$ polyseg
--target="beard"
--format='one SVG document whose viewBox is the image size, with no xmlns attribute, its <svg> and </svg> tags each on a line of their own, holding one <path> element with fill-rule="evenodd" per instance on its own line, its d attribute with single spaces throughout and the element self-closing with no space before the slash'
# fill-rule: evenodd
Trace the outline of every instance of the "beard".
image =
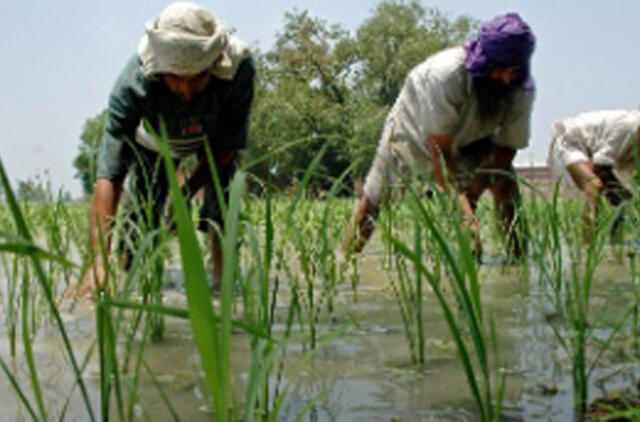
<svg viewBox="0 0 640 422">
<path fill-rule="evenodd" d="M 473 87 L 478 103 L 478 111 L 481 118 L 488 119 L 495 116 L 507 107 L 511 103 L 514 92 L 522 85 L 519 81 L 515 81 L 506 86 L 503 82 L 486 77 L 472 78 Z"/>
</svg>

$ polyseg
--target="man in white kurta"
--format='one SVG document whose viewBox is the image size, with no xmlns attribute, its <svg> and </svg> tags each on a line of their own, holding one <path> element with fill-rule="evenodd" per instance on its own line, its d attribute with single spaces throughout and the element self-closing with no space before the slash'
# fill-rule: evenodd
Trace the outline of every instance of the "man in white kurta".
<svg viewBox="0 0 640 422">
<path fill-rule="evenodd" d="M 549 164 L 553 172 L 558 176 L 569 174 L 570 178 L 584 194 L 587 205 L 584 216 L 587 227 L 587 238 L 590 237 L 592 220 L 598 207 L 599 196 L 604 196 L 611 205 L 618 206 L 625 200 L 630 198 L 631 194 L 623 185 L 615 171 L 631 169 L 636 162 L 640 124 L 640 110 L 606 110 L 583 113 L 571 118 L 556 122 L 552 125 L 552 139 L 549 152 Z M 615 231 L 621 220 L 617 220 L 613 227 Z"/>
<path fill-rule="evenodd" d="M 506 229 L 513 233 L 515 206 L 519 198 L 518 186 L 513 177 L 491 175 L 478 170 L 498 170 L 513 172 L 512 162 L 517 150 L 528 147 L 530 132 L 530 121 L 534 96 L 533 82 L 529 74 L 529 62 L 534 46 L 534 38 L 528 26 L 515 14 L 506 14 L 484 24 L 478 39 L 464 46 L 445 50 L 431 57 L 413 69 L 407 77 L 402 90 L 387 118 L 374 161 L 365 181 L 364 196 L 353 218 L 359 232 L 354 235 L 350 229 L 345 240 L 345 248 L 360 251 L 373 231 L 373 222 L 391 187 L 399 179 L 408 175 L 410 167 L 425 172 L 444 190 L 452 193 L 461 200 L 462 210 L 471 218 L 479 197 L 487 189 L 491 189 Z M 521 254 L 519 242 L 512 236 L 512 253 Z M 468 226 L 477 234 L 477 223 Z"/>
</svg>

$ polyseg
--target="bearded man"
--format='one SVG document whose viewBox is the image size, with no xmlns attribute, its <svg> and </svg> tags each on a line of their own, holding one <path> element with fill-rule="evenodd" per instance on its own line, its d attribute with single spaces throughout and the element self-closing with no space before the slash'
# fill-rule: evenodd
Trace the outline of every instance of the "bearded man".
<svg viewBox="0 0 640 422">
<path fill-rule="evenodd" d="M 535 38 L 529 26 L 516 13 L 508 13 L 484 23 L 477 38 L 464 46 L 445 50 L 432 56 L 412 70 L 407 77 L 402 90 L 386 120 L 374 161 L 365 181 L 364 194 L 355 212 L 344 242 L 345 252 L 361 251 L 371 235 L 381 206 L 389 195 L 390 187 L 416 167 L 429 175 L 439 188 L 457 198 L 465 215 L 466 226 L 475 235 L 477 253 L 480 249 L 479 229 L 474 213 L 478 201 L 483 192 L 488 189 L 492 192 L 497 210 L 509 239 L 508 245 L 509 253 L 519 257 L 523 253 L 517 229 L 516 209 L 520 196 L 512 162 L 518 150 L 527 147 L 530 134 L 530 120 L 534 96 L 534 84 L 530 74 L 530 59 L 534 50 Z"/>
<path fill-rule="evenodd" d="M 105 238 L 108 253 L 110 245 L 110 231 L 123 189 L 124 178 L 129 175 L 129 196 L 144 212 L 132 213 L 128 221 L 153 229 L 159 227 L 168 192 L 168 181 L 154 133 L 166 132 L 172 156 L 176 162 L 193 155 L 197 156 L 197 167 L 181 187 L 188 199 L 204 186 L 204 204 L 200 211 L 200 229 L 211 232 L 214 284 L 220 281 L 222 258 L 220 239 L 214 227 L 223 223 L 205 148 L 207 143 L 214 155 L 216 172 L 223 187 L 228 184 L 235 170 L 239 150 L 245 147 L 249 113 L 253 95 L 254 66 L 247 46 L 231 35 L 224 23 L 215 18 L 207 9 L 191 3 L 177 2 L 166 8 L 159 16 L 148 23 L 137 52 L 125 66 L 110 95 L 106 128 L 98 153 L 96 186 L 90 221 L 90 232 L 94 265 L 90 274 L 94 283 L 85 283 L 89 291 L 105 286 L 107 276 L 100 245 L 101 238 Z"/>
</svg>

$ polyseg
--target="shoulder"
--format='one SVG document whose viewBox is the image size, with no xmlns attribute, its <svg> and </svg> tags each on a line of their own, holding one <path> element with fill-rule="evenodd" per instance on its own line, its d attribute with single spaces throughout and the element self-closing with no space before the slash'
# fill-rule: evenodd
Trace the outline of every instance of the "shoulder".
<svg viewBox="0 0 640 422">
<path fill-rule="evenodd" d="M 155 78 L 148 78 L 143 75 L 140 60 L 137 53 L 127 62 L 120 74 L 111 93 L 111 98 L 115 97 L 123 101 L 132 101 L 138 99 L 142 99 L 148 96 L 155 82 Z"/>
<path fill-rule="evenodd" d="M 413 77 L 422 79 L 429 78 L 433 78 L 442 81 L 446 81 L 462 79 L 466 73 L 464 66 L 464 50 L 461 46 L 444 50 L 433 55 L 428 58 L 413 69 L 410 74 Z"/>
<path fill-rule="evenodd" d="M 248 82 L 253 80 L 256 74 L 256 69 L 254 61 L 252 56 L 248 56 L 239 63 L 238 68 L 234 76 L 233 80 L 234 82 L 239 81 L 244 82 Z"/>
<path fill-rule="evenodd" d="M 575 126 L 606 126 L 613 125 L 617 122 L 623 121 L 627 118 L 632 116 L 627 110 L 600 110 L 598 111 L 593 111 L 581 113 L 566 120 L 570 122 Z"/>
<path fill-rule="evenodd" d="M 422 87 L 432 88 L 436 87 L 448 93 L 453 97 L 462 97 L 468 94 L 470 89 L 470 77 L 464 66 L 464 59 L 465 55 L 463 47 L 457 47 L 444 50 L 431 56 L 412 70 L 408 76 L 408 80 Z"/>
</svg>

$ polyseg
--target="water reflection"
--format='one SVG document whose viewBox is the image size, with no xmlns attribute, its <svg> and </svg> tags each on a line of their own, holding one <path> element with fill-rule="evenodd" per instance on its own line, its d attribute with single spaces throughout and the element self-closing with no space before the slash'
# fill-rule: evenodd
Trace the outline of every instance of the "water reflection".
<svg viewBox="0 0 640 422">
<path fill-rule="evenodd" d="M 347 324 L 346 333 L 325 346 L 311 359 L 305 355 L 304 333 L 296 333 L 289 346 L 280 384 L 275 369 L 270 388 L 288 386 L 289 393 L 282 405 L 281 420 L 294 420 L 303 411 L 311 421 L 365 420 L 369 421 L 410 420 L 477 420 L 475 410 L 457 355 L 438 305 L 431 293 L 425 296 L 424 306 L 427 362 L 423 367 L 412 366 L 400 314 L 389 286 L 388 274 L 381 269 L 381 252 L 362 256 L 358 302 L 354 303 L 351 289 L 337 289 L 332 318 L 319 321 L 318 330 L 320 338 Z M 497 255 L 485 257 L 481 270 L 485 308 L 495 319 L 502 359 L 507 379 L 505 418 L 528 420 L 571 420 L 573 416 L 570 359 L 558 343 L 549 322 L 555 315 L 552 291 L 538 282 L 540 277 L 533 268 L 526 271 L 516 266 L 503 266 L 504 259 Z M 146 344 L 144 359 L 166 391 L 183 420 L 196 421 L 212 419 L 202 393 L 203 385 L 188 322 L 167 318 L 166 339 L 160 344 Z M 55 415 L 68 399 L 59 393 L 71 391 L 68 420 L 81 420 L 85 415 L 79 393 L 73 389 L 74 382 L 55 331 L 43 329 L 38 332 L 35 354 L 46 402 L 56 407 L 49 410 Z M 624 354 L 612 353 L 593 374 L 593 397 L 635 385 L 634 366 Z M 83 303 L 64 317 L 77 354 L 81 357 L 91 347 L 94 333 L 93 309 L 90 303 Z M 619 274 L 628 274 L 623 265 L 612 260 L 601 267 L 594 293 L 594 303 L 625 301 L 620 294 L 610 299 L 615 289 L 628 289 L 630 281 Z M 139 382 L 140 405 L 136 410 L 141 418 L 163 421 L 167 411 L 150 377 L 143 374 Z M 231 352 L 235 387 L 239 398 L 247 380 L 246 368 L 251 359 L 247 338 L 235 334 Z M 5 377 L 0 377 L 0 395 L 3 403 L 0 420 L 18 420 L 26 417 Z M 173 306 L 185 306 L 179 270 L 172 269 L 165 302 Z M 99 395 L 97 356 L 93 356 L 85 373 L 92 400 L 98 409 Z M 21 354 L 13 363 L 22 387 L 28 390 L 28 370 Z M 3 325 L 0 329 L 0 355 L 8 357 L 7 334 Z M 277 334 L 284 330 L 283 324 L 273 327 Z M 609 332 L 604 328 L 598 337 L 606 337 Z"/>
</svg>

